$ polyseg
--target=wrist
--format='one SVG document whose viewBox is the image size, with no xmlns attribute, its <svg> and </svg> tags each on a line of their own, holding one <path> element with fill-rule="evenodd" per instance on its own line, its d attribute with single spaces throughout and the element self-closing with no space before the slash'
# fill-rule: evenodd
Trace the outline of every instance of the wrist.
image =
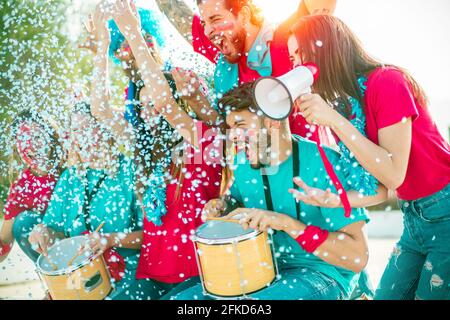
<svg viewBox="0 0 450 320">
<path fill-rule="evenodd" d="M 283 221 L 282 222 L 283 226 L 282 231 L 286 232 L 287 233 L 292 237 L 295 239 L 301 232 L 304 228 L 304 225 L 299 221 L 287 215 L 283 215 L 282 217 Z"/>
<path fill-rule="evenodd" d="M 114 247 L 118 245 L 117 236 L 117 234 L 113 233 L 106 235 L 105 236 L 107 240 L 107 249 L 113 248 Z"/>
<path fill-rule="evenodd" d="M 332 118 L 332 120 L 329 126 L 331 130 L 332 130 L 335 132 L 339 130 L 339 128 L 343 126 L 344 122 L 346 119 L 340 113 L 333 109 L 334 115 Z"/>
</svg>

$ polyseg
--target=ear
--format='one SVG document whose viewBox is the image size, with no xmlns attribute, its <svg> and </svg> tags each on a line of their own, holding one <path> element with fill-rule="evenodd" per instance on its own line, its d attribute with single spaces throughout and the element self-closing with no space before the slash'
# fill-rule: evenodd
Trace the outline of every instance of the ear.
<svg viewBox="0 0 450 320">
<path fill-rule="evenodd" d="M 248 23 L 250 23 L 251 19 L 251 11 L 249 7 L 247 6 L 243 6 L 237 16 L 238 18 L 242 23 L 244 25 Z"/>
</svg>

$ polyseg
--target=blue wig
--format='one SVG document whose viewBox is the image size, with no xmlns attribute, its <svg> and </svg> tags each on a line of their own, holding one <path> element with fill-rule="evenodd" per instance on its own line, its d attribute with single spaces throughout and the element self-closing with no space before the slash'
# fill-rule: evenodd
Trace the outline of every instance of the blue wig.
<svg viewBox="0 0 450 320">
<path fill-rule="evenodd" d="M 153 11 L 141 8 L 137 9 L 141 20 L 142 32 L 149 34 L 154 38 L 159 47 L 163 47 L 165 43 L 163 34 L 162 29 L 162 18 Z M 111 37 L 111 41 L 109 49 L 109 54 L 116 64 L 121 62 L 115 57 L 115 53 L 122 45 L 125 40 L 125 38 L 122 34 L 114 21 L 110 20 L 108 23 L 109 28 Z"/>
</svg>

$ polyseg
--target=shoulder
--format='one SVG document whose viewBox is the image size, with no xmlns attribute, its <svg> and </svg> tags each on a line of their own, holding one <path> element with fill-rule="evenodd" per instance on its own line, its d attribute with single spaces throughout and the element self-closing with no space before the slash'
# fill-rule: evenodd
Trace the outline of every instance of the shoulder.
<svg viewBox="0 0 450 320">
<path fill-rule="evenodd" d="M 382 89 L 388 89 L 400 85 L 408 85 L 407 79 L 405 77 L 403 72 L 399 68 L 388 66 L 390 67 L 380 67 L 374 70 L 369 74 L 367 84 L 367 89 L 368 91 L 375 88 Z"/>
<path fill-rule="evenodd" d="M 318 147 L 317 142 L 312 141 L 296 135 L 294 135 L 298 143 L 300 156 L 307 157 L 307 158 L 316 157 L 320 157 L 320 155 Z M 333 163 L 337 162 L 340 158 L 340 153 L 333 149 L 327 146 L 321 146 L 324 150 L 327 157 L 331 163 Z"/>
</svg>

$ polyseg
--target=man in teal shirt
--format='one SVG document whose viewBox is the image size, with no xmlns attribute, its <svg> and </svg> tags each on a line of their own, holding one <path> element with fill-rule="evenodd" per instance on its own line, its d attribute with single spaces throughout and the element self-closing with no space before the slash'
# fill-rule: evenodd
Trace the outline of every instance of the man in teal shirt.
<svg viewBox="0 0 450 320">
<path fill-rule="evenodd" d="M 250 228 L 266 231 L 270 229 L 277 231 L 273 236 L 275 248 L 281 278 L 270 286 L 249 296 L 259 299 L 298 299 L 325 300 L 347 299 L 353 290 L 359 275 L 368 262 L 368 250 L 364 226 L 369 220 L 364 209 L 354 209 L 350 218 L 345 218 L 343 208 L 330 209 L 311 206 L 301 203 L 297 204 L 287 189 L 293 188 L 293 178 L 300 177 L 307 185 L 321 189 L 330 189 L 336 193 L 323 165 L 316 143 L 291 135 L 288 121 L 275 121 L 262 117 L 253 105 L 252 94 L 252 84 L 245 84 L 225 95 L 219 105 L 227 115 L 227 124 L 230 129 L 229 139 L 245 147 L 238 153 L 234 167 L 234 181 L 227 197 L 210 201 L 205 208 L 205 215 L 216 216 L 232 211 L 227 217 L 241 216 L 240 222 L 244 228 Z M 312 252 L 307 252 L 296 239 L 304 233 L 308 226 L 318 227 L 328 235 L 325 240 Z M 176 295 L 176 299 L 204 298 L 201 285 L 197 285 Z M 330 149 L 326 149 L 327 156 L 332 164 L 338 163 L 339 154 Z"/>
</svg>

